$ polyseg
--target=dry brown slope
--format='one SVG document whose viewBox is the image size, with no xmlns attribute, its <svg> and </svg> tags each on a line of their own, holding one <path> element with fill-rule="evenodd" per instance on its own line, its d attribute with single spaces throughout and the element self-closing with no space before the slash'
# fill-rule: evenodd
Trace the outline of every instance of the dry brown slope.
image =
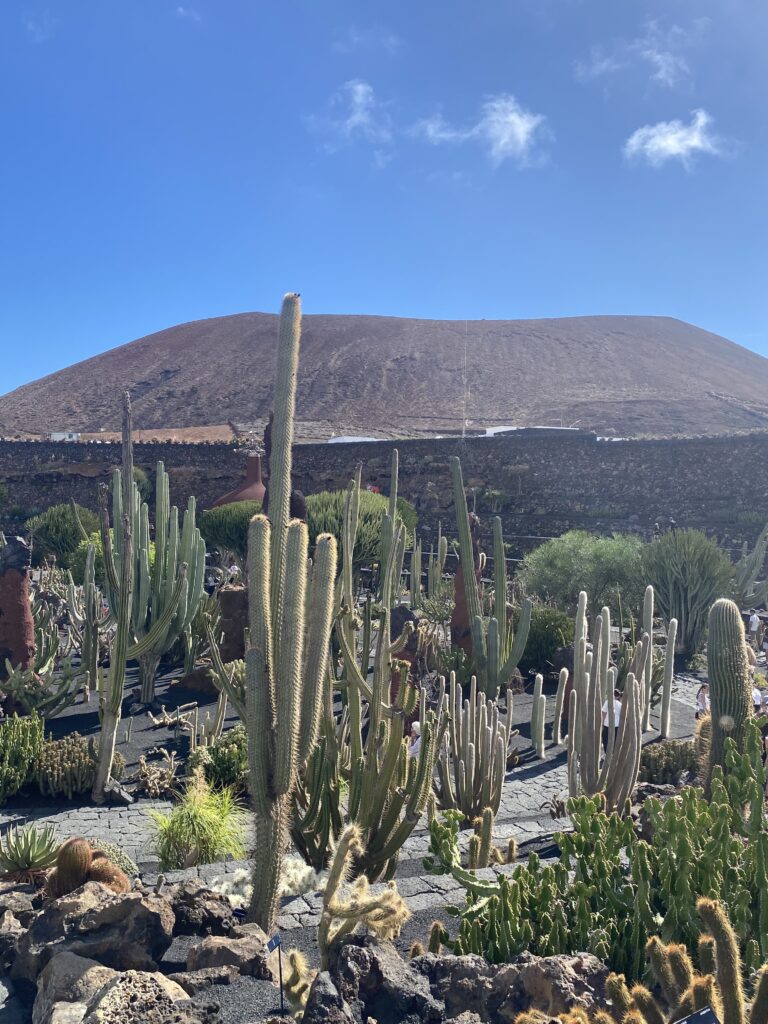
<svg viewBox="0 0 768 1024">
<path fill-rule="evenodd" d="M 768 425 L 768 360 L 723 338 L 672 318 L 615 316 L 505 321 L 444 321 L 368 316 L 308 315 L 304 320 L 297 414 L 301 419 L 330 421 L 364 434 L 412 424 L 416 431 L 458 428 L 462 416 L 465 342 L 467 354 L 468 418 L 477 426 L 504 423 L 519 425 L 572 424 L 625 436 L 729 432 Z M 273 314 L 245 313 L 179 325 L 119 347 L 17 389 L 0 400 L 0 425 L 4 432 L 118 429 L 118 392 L 127 386 L 133 394 L 136 426 L 144 428 L 254 422 L 266 416 L 272 396 L 276 318 Z"/>
</svg>

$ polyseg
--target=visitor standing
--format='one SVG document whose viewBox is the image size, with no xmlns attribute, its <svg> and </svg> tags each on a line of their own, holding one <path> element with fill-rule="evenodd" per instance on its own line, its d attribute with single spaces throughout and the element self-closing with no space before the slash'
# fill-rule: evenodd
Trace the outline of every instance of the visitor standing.
<svg viewBox="0 0 768 1024">
<path fill-rule="evenodd" d="M 749 620 L 749 627 L 750 641 L 753 648 L 757 649 L 757 636 L 760 625 L 760 619 L 756 611 L 753 608 Z"/>
<path fill-rule="evenodd" d="M 608 747 L 610 723 L 608 699 L 606 700 L 602 707 L 602 740 L 603 748 L 607 751 Z M 618 728 L 622 711 L 622 693 L 618 690 L 614 690 L 613 696 L 614 728 L 614 735 Z"/>
<path fill-rule="evenodd" d="M 710 704 L 709 687 L 708 683 L 702 683 L 696 694 L 696 711 L 695 718 L 698 720 L 710 712 Z"/>
<path fill-rule="evenodd" d="M 409 756 L 414 757 L 418 756 L 421 738 L 420 735 L 420 723 L 416 721 L 412 724 L 408 748 L 408 752 Z"/>
<path fill-rule="evenodd" d="M 761 690 L 755 685 L 753 685 L 752 695 L 755 715 L 760 715 L 761 711 L 762 711 L 763 697 Z"/>
</svg>

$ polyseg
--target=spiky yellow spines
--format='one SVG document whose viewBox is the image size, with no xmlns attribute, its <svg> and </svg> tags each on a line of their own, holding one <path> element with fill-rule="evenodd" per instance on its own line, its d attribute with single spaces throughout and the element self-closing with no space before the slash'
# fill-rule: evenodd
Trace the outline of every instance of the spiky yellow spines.
<svg viewBox="0 0 768 1024">
<path fill-rule="evenodd" d="M 644 985 L 638 984 L 631 989 L 630 994 L 632 1004 L 641 1015 L 646 1024 L 665 1024 L 665 1018 L 651 992 Z"/>
<path fill-rule="evenodd" d="M 646 947 L 646 953 L 650 963 L 653 974 L 662 991 L 665 1000 L 671 1006 L 675 1006 L 687 987 L 680 985 L 673 970 L 668 947 L 662 942 L 658 936 L 653 936 L 648 941 Z M 632 993 L 634 999 L 634 989 Z"/>
<path fill-rule="evenodd" d="M 742 749 L 745 728 L 752 710 L 751 682 L 743 622 L 739 608 L 734 602 L 727 599 L 720 599 L 713 604 L 709 612 L 707 649 L 708 677 L 710 688 L 712 727 L 712 739 L 710 755 L 710 766 L 721 765 L 725 769 L 725 740 L 730 737 L 734 740 L 738 749 Z"/>
<path fill-rule="evenodd" d="M 751 1017 L 750 1024 L 768 1024 L 768 965 L 764 965 L 758 973 L 755 984 L 755 989 L 751 1011 Z"/>
<path fill-rule="evenodd" d="M 698 958 L 700 973 L 704 975 L 710 974 L 714 975 L 716 970 L 715 955 L 715 942 L 711 935 L 703 933 L 699 936 L 698 943 Z"/>
<path fill-rule="evenodd" d="M 414 959 L 421 956 L 425 955 L 425 950 L 423 944 L 417 941 L 414 941 L 411 946 L 409 950 L 409 959 Z"/>
<path fill-rule="evenodd" d="M 297 1016 L 303 1013 L 312 984 L 318 972 L 310 968 L 303 954 L 298 949 L 290 949 L 287 955 L 288 968 L 283 981 L 284 990 L 290 1004 Z"/>
<path fill-rule="evenodd" d="M 715 955 L 718 985 L 723 999 L 723 1024 L 744 1024 L 745 1004 L 742 976 L 742 966 L 738 943 L 731 924 L 723 908 L 718 902 L 702 897 L 696 904 L 698 914 L 715 941 Z"/>
<path fill-rule="evenodd" d="M 102 851 L 94 849 L 92 862 L 88 871 L 87 880 L 99 882 L 115 892 L 124 893 L 131 891 L 131 882 L 125 873 L 108 859 Z"/>
<path fill-rule="evenodd" d="M 353 861 L 363 856 L 364 848 L 357 825 L 349 824 L 342 833 L 330 867 L 329 876 L 323 896 L 323 902 L 318 930 L 321 970 L 327 969 L 329 951 L 332 943 L 351 931 L 358 925 L 364 925 L 374 934 L 386 940 L 397 936 L 410 913 L 394 882 L 389 882 L 380 892 L 372 893 L 366 875 L 359 876 L 350 887 L 345 884 Z"/>
<path fill-rule="evenodd" d="M 619 974 L 611 973 L 606 980 L 606 992 L 612 1003 L 620 1019 L 631 1009 L 633 1008 L 632 999 L 623 974 Z"/>
<path fill-rule="evenodd" d="M 428 942 L 428 952 L 437 955 L 441 953 L 443 943 L 447 937 L 444 925 L 439 921 L 434 921 L 430 928 Z"/>
<path fill-rule="evenodd" d="M 89 881 L 97 881 L 118 893 L 130 891 L 131 885 L 130 881 L 123 871 L 107 859 L 103 851 L 93 848 L 87 840 L 80 838 L 72 838 L 61 846 L 57 854 L 56 865 L 48 874 L 46 881 L 46 893 L 49 898 L 56 899 L 77 889 Z"/>
</svg>

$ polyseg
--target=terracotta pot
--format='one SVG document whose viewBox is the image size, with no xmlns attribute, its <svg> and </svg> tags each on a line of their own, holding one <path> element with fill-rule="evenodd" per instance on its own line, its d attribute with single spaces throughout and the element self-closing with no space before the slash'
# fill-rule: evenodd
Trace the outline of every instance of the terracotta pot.
<svg viewBox="0 0 768 1024">
<path fill-rule="evenodd" d="M 216 507 L 236 502 L 249 500 L 263 502 L 266 489 L 262 479 L 261 458 L 259 454 L 248 456 L 246 467 L 246 479 L 244 484 L 218 499 L 212 507 Z"/>
</svg>

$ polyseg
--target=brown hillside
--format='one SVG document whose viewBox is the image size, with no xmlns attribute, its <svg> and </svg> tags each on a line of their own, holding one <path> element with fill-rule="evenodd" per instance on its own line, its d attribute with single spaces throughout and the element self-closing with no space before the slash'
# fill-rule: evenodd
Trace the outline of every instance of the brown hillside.
<svg viewBox="0 0 768 1024">
<path fill-rule="evenodd" d="M 768 360 L 723 338 L 675 319 L 656 317 L 615 316 L 505 321 L 442 321 L 368 316 L 307 315 L 304 319 L 297 413 L 300 420 L 333 426 L 337 433 L 392 436 L 461 430 L 465 340 L 467 355 L 467 416 L 472 429 L 497 425 L 573 425 L 619 436 L 725 433 L 768 426 Z M 254 424 L 265 419 L 271 404 L 277 319 L 273 314 L 246 313 L 179 325 L 119 347 L 17 389 L 0 401 L 0 429 L 3 433 L 116 430 L 119 426 L 119 390 L 128 387 L 132 393 L 137 428 L 199 428 L 230 423 Z"/>
</svg>

